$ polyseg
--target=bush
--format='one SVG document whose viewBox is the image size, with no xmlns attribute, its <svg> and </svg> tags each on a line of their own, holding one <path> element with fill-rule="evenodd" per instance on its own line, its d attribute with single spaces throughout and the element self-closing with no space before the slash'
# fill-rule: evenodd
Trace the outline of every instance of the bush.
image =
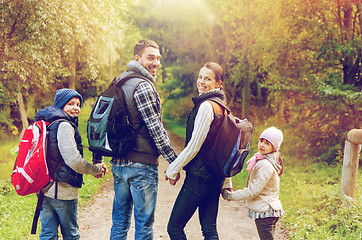
<svg viewBox="0 0 362 240">
<path fill-rule="evenodd" d="M 192 101 L 191 97 L 184 97 L 186 98 L 178 99 L 170 99 L 166 101 L 163 105 L 163 116 L 168 119 L 174 119 L 179 123 L 185 124 L 187 120 L 188 116 L 192 109 L 194 105 Z"/>
</svg>

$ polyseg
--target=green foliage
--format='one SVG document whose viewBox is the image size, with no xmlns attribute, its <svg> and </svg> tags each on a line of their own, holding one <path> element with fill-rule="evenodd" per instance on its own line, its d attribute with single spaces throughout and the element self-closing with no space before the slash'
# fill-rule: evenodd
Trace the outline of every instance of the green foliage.
<svg viewBox="0 0 362 240">
<path fill-rule="evenodd" d="M 0 53 L 1 57 L 0 64 L 1 93 L 2 104 L 0 108 L 10 106 L 14 113 L 18 113 L 16 96 L 19 92 L 23 94 L 26 109 L 21 109 L 23 114 L 27 114 L 32 118 L 37 110 L 51 104 L 56 89 L 66 87 L 77 88 L 85 99 L 97 95 L 97 86 L 96 79 L 102 77 L 98 72 L 106 64 L 111 65 L 116 57 L 111 58 L 103 53 L 113 51 L 112 42 L 120 40 L 113 37 L 120 27 L 112 24 L 120 23 L 122 19 L 111 13 L 115 8 L 117 13 L 122 11 L 124 4 L 110 1 L 78 1 L 78 2 L 58 0 L 54 1 L 38 1 L 27 0 L 23 1 L 3 1 L 0 7 L 0 28 L 4 31 L 0 31 Z M 21 127 L 20 119 L 13 122 L 17 127 Z M 0 118 L 0 124 L 8 123 Z M 7 115 L 7 119 L 16 117 Z"/>
<path fill-rule="evenodd" d="M 184 139 L 186 139 L 186 133 L 185 128 L 186 128 L 185 124 L 180 124 L 179 121 L 178 121 L 174 119 L 170 120 L 172 119 L 163 118 L 163 120 L 165 124 L 165 126 L 169 129 L 175 134 L 180 137 Z"/>
<path fill-rule="evenodd" d="M 14 153 L 12 152 L 13 148 L 19 144 L 19 136 L 7 136 L 6 141 L 2 140 L 2 144 L 0 146 L 0 181 L 4 180 L 8 180 L 10 178 L 14 165 L 16 157 Z M 0 186 L 1 188 L 1 183 Z"/>
<path fill-rule="evenodd" d="M 174 119 L 180 123 L 186 124 L 186 121 L 191 110 L 193 106 L 193 102 L 191 101 L 191 97 L 186 97 L 188 98 L 174 99 L 170 99 L 164 102 L 163 105 L 163 116 L 166 118 L 170 119 Z"/>
</svg>

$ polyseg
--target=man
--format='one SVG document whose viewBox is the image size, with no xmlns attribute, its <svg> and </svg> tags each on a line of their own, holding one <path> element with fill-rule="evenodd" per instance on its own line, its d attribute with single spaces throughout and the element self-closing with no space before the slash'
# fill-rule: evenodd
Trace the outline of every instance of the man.
<svg viewBox="0 0 362 240">
<path fill-rule="evenodd" d="M 161 107 L 159 95 L 155 89 L 154 84 L 161 57 L 158 44 L 153 41 L 147 40 L 141 40 L 134 46 L 134 59 L 127 66 L 127 71 L 121 74 L 120 78 L 132 73 L 137 73 L 142 75 L 148 79 L 134 78 L 127 81 L 122 87 L 125 92 L 130 121 L 138 131 L 136 145 L 131 152 L 121 159 L 117 158 L 113 158 L 111 162 L 114 179 L 114 187 L 115 195 L 113 205 L 111 234 L 110 239 L 127 239 L 127 235 L 130 225 L 132 210 L 134 207 L 135 229 L 135 239 L 140 240 L 153 239 L 153 228 L 158 186 L 158 158 L 160 154 L 170 163 L 176 158 L 176 154 L 172 148 L 168 137 L 161 121 Z M 96 163 L 99 162 L 95 156 L 92 162 Z"/>
</svg>

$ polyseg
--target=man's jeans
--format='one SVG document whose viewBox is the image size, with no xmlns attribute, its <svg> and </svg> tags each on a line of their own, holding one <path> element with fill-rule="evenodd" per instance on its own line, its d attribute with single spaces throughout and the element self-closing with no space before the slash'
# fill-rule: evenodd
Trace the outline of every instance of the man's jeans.
<svg viewBox="0 0 362 240">
<path fill-rule="evenodd" d="M 110 239 L 113 240 L 127 240 L 127 233 L 130 227 L 132 209 L 134 205 L 135 231 L 135 240 L 144 240 L 153 239 L 153 230 L 154 216 L 157 198 L 158 182 L 158 167 L 156 166 L 138 163 L 132 163 L 126 166 L 121 166 L 113 165 L 112 170 L 114 178 L 114 189 L 115 193 L 113 205 L 111 234 Z"/>
<path fill-rule="evenodd" d="M 60 226 L 62 235 L 64 240 L 76 240 L 80 239 L 80 233 L 79 235 L 77 220 L 78 216 L 77 211 L 78 203 L 78 199 L 72 200 L 62 200 L 44 197 L 43 207 L 40 213 L 41 228 L 41 232 L 39 236 L 40 240 L 58 240 L 58 228 L 60 224 Z"/>
</svg>

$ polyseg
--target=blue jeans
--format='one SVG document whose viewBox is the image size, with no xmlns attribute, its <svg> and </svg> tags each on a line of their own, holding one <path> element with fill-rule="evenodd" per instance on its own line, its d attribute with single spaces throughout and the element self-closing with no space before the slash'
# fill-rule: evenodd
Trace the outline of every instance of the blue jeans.
<svg viewBox="0 0 362 240">
<path fill-rule="evenodd" d="M 60 224 L 61 232 L 64 240 L 76 240 L 80 239 L 77 221 L 78 215 L 78 199 L 70 200 L 62 200 L 45 197 L 40 214 L 41 228 L 41 232 L 39 236 L 40 240 L 58 240 L 58 228 Z"/>
<path fill-rule="evenodd" d="M 158 167 L 156 166 L 138 163 L 133 163 L 126 166 L 122 166 L 112 165 L 112 169 L 114 180 L 114 189 L 115 193 L 113 205 L 112 218 L 112 225 L 110 239 L 113 240 L 127 240 L 127 233 L 130 227 L 132 210 L 134 207 L 135 229 L 135 240 L 144 240 L 153 239 L 153 230 L 154 216 L 157 198 L 158 182 Z"/>
<path fill-rule="evenodd" d="M 207 180 L 203 178 L 187 173 L 186 178 L 173 207 L 173 209 L 168 223 L 167 230 L 171 240 L 187 239 L 184 230 L 187 223 L 193 215 L 197 208 L 199 212 L 199 219 L 204 239 L 213 240 L 219 240 L 216 226 L 219 202 L 219 198 L 223 182 L 222 178 L 217 177 Z"/>
</svg>

